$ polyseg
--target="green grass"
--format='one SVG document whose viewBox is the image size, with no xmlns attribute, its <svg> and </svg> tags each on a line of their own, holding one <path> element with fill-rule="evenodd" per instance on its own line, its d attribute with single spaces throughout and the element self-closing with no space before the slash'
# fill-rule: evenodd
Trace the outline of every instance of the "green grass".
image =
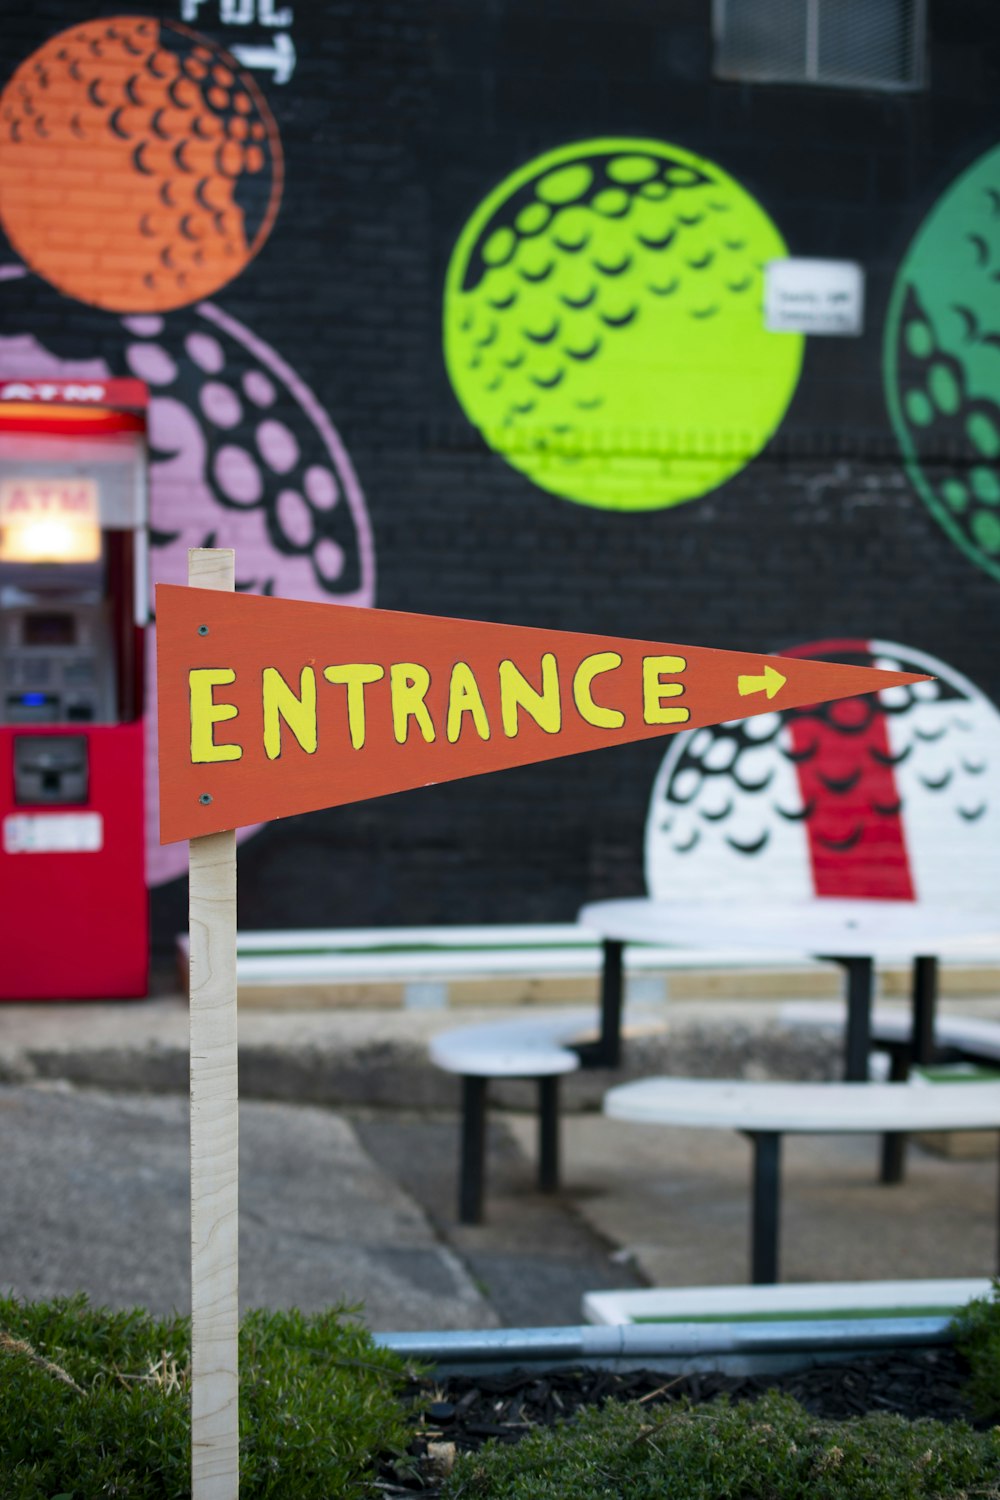
<svg viewBox="0 0 1000 1500">
<path fill-rule="evenodd" d="M 968 1361 L 970 1372 L 967 1384 L 967 1394 L 975 1412 L 983 1419 L 1000 1422 L 1000 1278 L 993 1278 L 992 1295 L 972 1300 L 954 1320 L 956 1346 Z"/>
<path fill-rule="evenodd" d="M 1000 1425 L 984 1433 L 965 1423 L 910 1421 L 893 1414 L 872 1414 L 849 1421 L 822 1421 L 812 1417 L 790 1397 L 772 1392 L 756 1403 L 719 1401 L 697 1407 L 683 1401 L 655 1411 L 638 1403 L 605 1403 L 552 1428 L 534 1430 L 514 1448 L 491 1441 L 477 1454 L 461 1455 L 442 1489 L 442 1500 L 674 1500 L 845 1500 L 1000 1500 Z M 1000 1279 L 989 1297 L 975 1300 L 955 1319 L 956 1343 L 970 1365 L 968 1391 L 975 1410 L 987 1421 L 1000 1419 Z"/>
<path fill-rule="evenodd" d="M 0 1298 L 0 1495 L 5 1500 L 87 1500 L 105 1496 L 123 1500 L 178 1500 L 190 1494 L 189 1322 L 181 1318 L 157 1320 L 142 1311 L 121 1312 L 93 1309 L 79 1297 L 35 1304 Z M 354 1500 L 371 1494 L 378 1457 L 402 1454 L 412 1435 L 397 1397 L 405 1378 L 403 1360 L 377 1347 L 349 1311 L 338 1309 L 309 1318 L 297 1312 L 248 1314 L 240 1335 L 241 1409 L 241 1500 L 285 1496 L 299 1500 Z"/>
<path fill-rule="evenodd" d="M 655 1412 L 636 1403 L 585 1409 L 575 1419 L 552 1429 L 536 1429 L 513 1448 L 492 1442 L 477 1454 L 461 1456 L 441 1492 L 447 1500 L 620 1500 L 768 1500 L 920 1500 L 942 1497 L 993 1500 L 1000 1496 L 1000 1428 L 982 1434 L 963 1424 L 905 1420 L 890 1414 L 869 1415 L 849 1422 L 818 1421 L 788 1396 L 771 1392 L 755 1403 L 715 1403 L 694 1408 L 683 1402 Z"/>
<path fill-rule="evenodd" d="M 532 1430 L 518 1445 L 490 1443 L 478 1453 L 459 1456 L 440 1493 L 446 1500 L 805 1500 L 1000 1500 L 1000 1425 L 981 1432 L 964 1423 L 912 1422 L 888 1413 L 837 1422 L 816 1420 L 789 1397 L 772 1392 L 757 1403 L 650 1406 L 609 1401 L 553 1428 Z M 0 1298 L 0 1497 L 4 1500 L 181 1500 L 190 1495 L 188 1320 L 94 1309 L 79 1297 L 35 1304 Z M 375 1495 L 380 1458 L 404 1467 L 413 1429 L 399 1398 L 408 1375 L 401 1358 L 375 1345 L 351 1311 L 338 1308 L 322 1315 L 250 1313 L 241 1330 L 241 1500 L 358 1500 Z M 986 1421 L 1000 1418 L 1000 1285 L 996 1281 L 991 1296 L 972 1303 L 956 1320 L 957 1343 L 970 1363 L 970 1397 Z"/>
<path fill-rule="evenodd" d="M 995 1082 L 1000 1080 L 1000 1069 L 991 1066 L 960 1062 L 933 1066 L 922 1066 L 912 1071 L 930 1083 L 983 1082 Z"/>
</svg>

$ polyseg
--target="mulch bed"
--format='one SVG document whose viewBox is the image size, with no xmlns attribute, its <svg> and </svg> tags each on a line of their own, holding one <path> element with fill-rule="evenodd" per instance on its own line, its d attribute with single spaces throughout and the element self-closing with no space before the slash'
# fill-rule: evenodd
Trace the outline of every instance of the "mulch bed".
<svg viewBox="0 0 1000 1500">
<path fill-rule="evenodd" d="M 440 1456 L 452 1443 L 457 1451 L 475 1451 L 490 1439 L 513 1444 L 534 1427 L 567 1418 L 582 1407 L 610 1399 L 641 1401 L 651 1407 L 685 1397 L 698 1404 L 725 1395 L 734 1401 L 755 1399 L 771 1388 L 789 1393 L 817 1418 L 846 1419 L 874 1411 L 897 1413 L 909 1419 L 925 1418 L 976 1423 L 962 1392 L 966 1368 L 953 1348 L 946 1346 L 931 1351 L 880 1354 L 848 1363 L 825 1365 L 785 1375 L 731 1376 L 711 1371 L 676 1377 L 649 1371 L 618 1374 L 592 1366 L 541 1373 L 519 1370 L 497 1375 L 457 1376 L 436 1382 L 430 1379 L 414 1383 L 407 1396 L 424 1423 L 414 1451 L 419 1461 L 416 1473 L 387 1472 L 380 1487 L 384 1495 L 422 1494 L 428 1500 L 437 1492 Z"/>
</svg>

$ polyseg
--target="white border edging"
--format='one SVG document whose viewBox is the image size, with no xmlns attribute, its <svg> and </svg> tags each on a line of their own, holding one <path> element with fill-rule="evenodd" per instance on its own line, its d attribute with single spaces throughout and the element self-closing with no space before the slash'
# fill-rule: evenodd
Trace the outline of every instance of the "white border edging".
<svg viewBox="0 0 1000 1500">
<path fill-rule="evenodd" d="M 967 1278 L 763 1285 L 733 1285 L 706 1287 L 589 1292 L 582 1298 L 582 1312 L 588 1324 L 607 1326 L 633 1325 L 637 1319 L 666 1318 L 696 1322 L 700 1317 L 729 1315 L 736 1322 L 762 1319 L 769 1313 L 812 1312 L 819 1321 L 845 1310 L 898 1311 L 901 1317 L 914 1309 L 935 1308 L 959 1309 L 972 1299 L 989 1295 L 992 1283 L 988 1278 Z"/>
</svg>

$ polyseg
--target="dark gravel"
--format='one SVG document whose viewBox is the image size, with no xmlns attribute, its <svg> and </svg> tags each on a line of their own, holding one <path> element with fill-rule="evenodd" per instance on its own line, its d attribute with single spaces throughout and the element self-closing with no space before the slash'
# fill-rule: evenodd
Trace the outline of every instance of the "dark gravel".
<svg viewBox="0 0 1000 1500">
<path fill-rule="evenodd" d="M 697 1404 L 725 1395 L 734 1401 L 756 1399 L 771 1388 L 788 1393 L 819 1419 L 846 1419 L 877 1411 L 896 1413 L 908 1419 L 926 1418 L 977 1423 L 961 1391 L 967 1374 L 959 1355 L 950 1347 L 918 1353 L 887 1353 L 847 1363 L 826 1365 L 786 1375 L 730 1376 L 710 1371 L 677 1377 L 650 1371 L 617 1374 L 590 1366 L 543 1373 L 518 1369 L 501 1375 L 460 1376 L 414 1383 L 408 1396 L 423 1425 L 414 1451 L 418 1460 L 416 1472 L 385 1475 L 383 1494 L 422 1494 L 429 1500 L 438 1490 L 433 1449 L 440 1444 L 453 1444 L 457 1451 L 475 1451 L 490 1439 L 513 1444 L 534 1427 L 552 1424 L 588 1405 L 609 1400 L 640 1401 L 651 1407 L 685 1398 Z"/>
</svg>

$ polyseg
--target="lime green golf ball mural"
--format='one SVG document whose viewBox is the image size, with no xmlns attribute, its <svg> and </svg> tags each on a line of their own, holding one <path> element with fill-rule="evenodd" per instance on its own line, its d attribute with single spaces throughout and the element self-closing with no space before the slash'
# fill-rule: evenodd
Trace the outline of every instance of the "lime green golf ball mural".
<svg viewBox="0 0 1000 1500">
<path fill-rule="evenodd" d="M 910 479 L 928 507 L 959 547 L 987 572 L 1000 579 L 1000 145 L 983 155 L 942 194 L 923 222 L 900 265 L 891 297 L 884 342 L 884 369 L 888 406 Z"/>
<path fill-rule="evenodd" d="M 722 484 L 757 455 L 782 421 L 802 367 L 802 335 L 766 332 L 763 317 L 764 263 L 788 254 L 780 233 L 753 196 L 715 164 L 676 145 L 653 140 L 614 138 L 565 145 L 530 161 L 496 187 L 471 215 L 452 254 L 446 278 L 443 333 L 446 364 L 458 401 L 490 446 L 542 488 L 582 504 L 620 510 L 657 509 L 693 499 Z"/>
</svg>

